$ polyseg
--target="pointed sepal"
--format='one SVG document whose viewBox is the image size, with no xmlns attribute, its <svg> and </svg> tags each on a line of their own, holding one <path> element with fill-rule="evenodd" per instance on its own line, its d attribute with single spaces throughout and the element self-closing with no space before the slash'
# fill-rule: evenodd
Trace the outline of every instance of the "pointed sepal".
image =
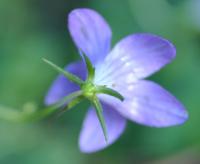
<svg viewBox="0 0 200 164">
<path fill-rule="evenodd" d="M 99 121 L 101 125 L 101 129 L 102 128 L 106 143 L 108 140 L 108 138 L 107 133 L 105 120 L 104 120 L 102 107 L 100 103 L 100 102 L 97 97 L 95 97 L 92 102 L 95 108 L 97 116 L 98 116 Z"/>
<path fill-rule="evenodd" d="M 101 93 L 109 95 L 114 97 L 122 101 L 124 100 L 124 97 L 118 92 L 112 89 L 105 86 L 97 86 L 96 91 L 96 93 Z"/>
<path fill-rule="evenodd" d="M 95 75 L 95 69 L 92 64 L 89 58 L 83 53 L 82 54 L 82 55 L 85 61 L 87 69 L 88 75 L 87 80 L 93 80 L 93 79 Z"/>
<path fill-rule="evenodd" d="M 85 82 L 82 80 L 77 76 L 70 73 L 58 66 L 52 62 L 44 58 L 43 57 L 43 61 L 49 65 L 57 71 L 62 74 L 66 77 L 71 81 L 79 85 L 81 85 Z"/>
</svg>

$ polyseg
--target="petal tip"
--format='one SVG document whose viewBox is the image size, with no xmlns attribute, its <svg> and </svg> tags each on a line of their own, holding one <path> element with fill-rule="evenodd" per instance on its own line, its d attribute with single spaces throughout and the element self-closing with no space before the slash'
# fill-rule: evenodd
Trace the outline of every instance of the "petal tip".
<svg viewBox="0 0 200 164">
<path fill-rule="evenodd" d="M 160 128 L 164 127 L 168 128 L 166 127 L 179 126 L 180 126 L 186 123 L 186 122 L 189 118 L 189 114 L 188 113 L 184 108 L 183 111 L 176 115 L 178 116 L 173 118 L 174 119 L 169 120 L 163 124 L 158 125 L 160 124 L 158 124 L 155 126 L 154 127 Z"/>
<path fill-rule="evenodd" d="M 48 96 L 46 96 L 44 100 L 44 104 L 47 106 L 51 105 L 52 104 L 53 104 L 51 100 L 50 100 Z"/>
<path fill-rule="evenodd" d="M 169 59 L 173 60 L 176 56 L 176 48 L 174 44 L 170 41 L 169 40 L 164 38 L 164 37 L 157 35 L 148 33 L 145 35 L 149 35 L 149 37 L 152 37 L 158 39 L 156 40 L 161 40 L 168 48 L 170 51 L 169 50 L 168 55 Z"/>
<path fill-rule="evenodd" d="M 189 114 L 187 110 L 184 109 L 184 112 L 182 114 L 182 121 L 180 121 L 179 125 L 180 123 L 180 125 L 185 123 L 189 118 Z"/>
<path fill-rule="evenodd" d="M 124 131 L 126 126 L 126 120 L 111 107 L 103 103 L 103 112 L 106 123 L 108 135 L 108 141 L 106 142 L 99 122 L 94 109 L 92 108 L 89 110 L 83 123 L 82 130 L 81 130 L 78 143 L 79 143 L 79 148 L 81 152 L 86 153 L 94 153 L 98 151 L 100 151 L 106 148 L 110 145 L 114 143 L 121 135 Z"/>
<path fill-rule="evenodd" d="M 106 21 L 99 13 L 94 10 L 86 8 L 79 8 L 73 10 L 69 13 L 68 20 L 68 26 L 69 32 L 77 48 L 79 49 L 88 56 L 93 63 L 94 64 L 104 59 L 104 58 L 108 53 L 110 50 L 110 45 L 112 33 L 110 27 Z"/>
<path fill-rule="evenodd" d="M 174 44 L 168 40 L 163 38 L 162 37 L 163 41 L 167 42 L 166 43 L 169 47 L 171 51 L 171 55 L 169 52 L 169 59 L 172 59 L 168 61 L 171 62 L 176 56 L 176 48 Z"/>
<path fill-rule="evenodd" d="M 166 126 L 176 126 L 184 124 L 189 118 L 189 113 L 188 112 L 183 105 L 179 102 L 179 107 L 180 111 L 177 113 L 176 118 L 175 120 L 175 116 L 171 121 L 171 124 L 169 123 L 170 124 Z"/>
<path fill-rule="evenodd" d="M 102 149 L 96 148 L 90 149 L 88 145 L 84 145 L 84 143 L 79 140 L 79 148 L 80 152 L 87 154 L 95 153 L 99 151 L 104 149 L 103 147 Z M 105 146 L 106 148 L 109 144 Z"/>
<path fill-rule="evenodd" d="M 171 55 L 170 55 L 173 59 L 176 55 L 176 48 L 174 44 L 172 42 L 165 38 L 161 36 L 155 34 L 147 33 L 141 33 L 138 35 L 145 36 L 146 36 L 150 38 L 156 38 L 154 39 L 159 40 L 166 44 L 166 47 L 167 45 L 169 49 L 170 47 L 171 51 Z"/>
</svg>

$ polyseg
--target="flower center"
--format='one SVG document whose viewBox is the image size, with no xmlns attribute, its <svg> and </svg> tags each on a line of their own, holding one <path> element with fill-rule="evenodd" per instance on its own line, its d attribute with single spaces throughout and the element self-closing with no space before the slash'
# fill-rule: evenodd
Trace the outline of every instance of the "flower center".
<svg viewBox="0 0 200 164">
<path fill-rule="evenodd" d="M 83 92 L 83 95 L 89 99 L 93 99 L 95 97 L 96 93 L 96 86 L 91 82 L 86 82 L 81 88 Z"/>
</svg>

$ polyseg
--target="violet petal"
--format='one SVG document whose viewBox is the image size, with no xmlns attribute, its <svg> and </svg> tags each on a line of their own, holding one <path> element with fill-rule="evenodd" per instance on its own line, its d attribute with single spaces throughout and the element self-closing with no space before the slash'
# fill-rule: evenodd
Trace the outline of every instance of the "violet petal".
<svg viewBox="0 0 200 164">
<path fill-rule="evenodd" d="M 97 13 L 96 11 L 89 9 L 75 9 L 69 14 L 68 23 L 68 27 L 71 35 L 77 47 L 82 51 L 89 57 L 93 64 L 94 64 L 101 60 L 106 56 L 110 49 L 110 45 L 112 32 L 111 31 L 109 26 L 102 16 Z"/>
<path fill-rule="evenodd" d="M 128 79 L 133 79 L 131 80 L 144 78 L 159 70 L 161 68 L 170 62 L 174 59 L 176 52 L 175 47 L 168 41 L 158 36 L 150 34 L 144 34 L 137 34 L 131 35 L 121 40 L 114 48 L 106 58 L 103 64 L 104 71 L 100 73 L 103 74 L 103 78 L 101 74 L 101 79 L 114 78 L 120 78 L 118 77 L 124 78 L 128 74 L 133 74 L 128 77 Z"/>
<path fill-rule="evenodd" d="M 70 81 L 64 76 L 63 75 L 59 75 L 55 81 L 54 81 L 45 98 L 45 103 L 46 105 L 50 105 L 55 103 L 59 100 L 65 96 L 66 96 L 71 93 L 80 89 L 77 85 Z M 76 75 L 82 79 L 85 79 L 86 77 L 86 72 L 85 63 L 84 63 L 81 61 L 77 62 L 75 62 L 65 67 L 66 70 Z"/>
<path fill-rule="evenodd" d="M 164 127 L 176 125 L 184 123 L 188 118 L 188 114 L 183 105 L 172 95 L 167 91 L 157 84 L 153 82 L 145 80 L 142 80 L 137 83 L 129 86 L 129 87 L 124 88 L 124 92 L 126 92 L 126 96 L 124 101 L 122 102 L 117 101 L 114 99 L 110 97 L 103 95 L 99 98 L 103 101 L 111 104 L 115 106 L 115 109 L 125 117 L 140 124 L 156 127 Z"/>
<path fill-rule="evenodd" d="M 106 143 L 104 135 L 95 111 L 95 109 L 91 108 L 89 110 L 84 121 L 82 129 L 80 134 L 79 143 L 80 149 L 82 152 L 89 153 L 95 152 L 105 148 L 114 142 L 121 135 L 125 128 L 126 122 L 126 120 L 120 115 L 111 107 L 105 104 L 101 104 L 103 105 L 103 113 L 106 124 L 107 131 L 108 135 L 108 139 L 107 143 Z"/>
</svg>

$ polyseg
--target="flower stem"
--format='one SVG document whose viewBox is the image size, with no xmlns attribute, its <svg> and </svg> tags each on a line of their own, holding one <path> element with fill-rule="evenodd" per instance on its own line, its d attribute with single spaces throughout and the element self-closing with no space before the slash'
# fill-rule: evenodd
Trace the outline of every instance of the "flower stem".
<svg viewBox="0 0 200 164">
<path fill-rule="evenodd" d="M 0 106 L 0 119 L 12 122 L 16 122 L 20 123 L 29 122 L 38 121 L 51 115 L 56 112 L 59 112 L 58 108 L 62 107 L 67 104 L 71 99 L 72 101 L 68 104 L 70 104 L 68 108 L 67 109 L 71 108 L 79 102 L 77 101 L 82 94 L 82 91 L 76 91 L 65 97 L 61 100 L 54 104 L 44 109 L 39 110 L 30 112 L 22 111 L 14 109 L 9 108 L 9 107 Z M 73 101 L 74 103 L 76 99 L 76 103 L 72 104 Z"/>
<path fill-rule="evenodd" d="M 83 96 L 79 96 L 75 98 L 70 102 L 58 113 L 57 117 L 58 117 L 64 113 L 65 112 L 69 110 L 81 102 L 84 98 Z"/>
<path fill-rule="evenodd" d="M 72 100 L 69 104 L 71 104 L 70 106 L 68 105 L 67 106 L 68 108 L 67 109 L 71 108 L 79 102 L 76 102 L 76 104 L 72 104 L 71 103 L 75 101 L 74 100 L 78 101 L 75 99 L 82 95 L 82 91 L 76 91 L 67 96 L 63 98 L 63 99 L 56 103 L 51 106 L 48 107 L 42 110 L 36 112 L 32 115 L 29 116 L 31 117 L 27 117 L 29 118 L 25 120 L 31 121 L 29 120 L 37 121 L 35 120 L 40 120 L 48 116 L 49 116 L 55 112 L 58 112 L 58 108 L 59 108 L 65 105 L 71 100 Z"/>
</svg>

